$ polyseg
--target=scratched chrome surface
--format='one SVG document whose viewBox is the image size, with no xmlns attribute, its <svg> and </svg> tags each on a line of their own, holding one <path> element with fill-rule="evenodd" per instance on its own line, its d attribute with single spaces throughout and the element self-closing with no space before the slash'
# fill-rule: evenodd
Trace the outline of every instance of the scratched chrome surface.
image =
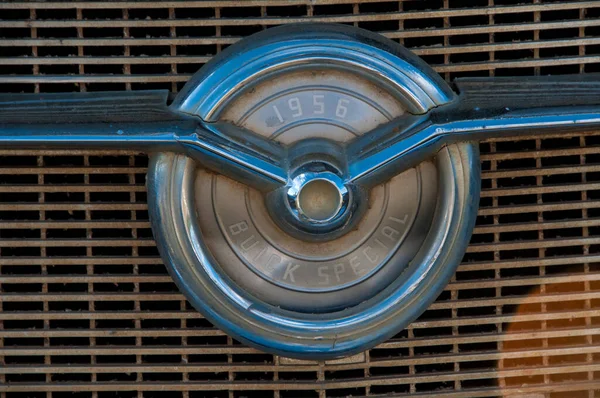
<svg viewBox="0 0 600 398">
<path fill-rule="evenodd" d="M 2 274 L 2 361 L 0 391 L 6 396 L 51 396 L 65 396 L 76 387 L 83 396 L 158 396 L 157 391 L 171 391 L 173 396 L 299 396 L 334 396 L 420 393 L 425 396 L 502 396 L 510 393 L 534 396 L 594 396 L 597 389 L 599 296 L 598 239 L 600 139 L 596 133 L 482 143 L 483 190 L 479 221 L 471 246 L 452 283 L 424 315 L 398 336 L 361 356 L 330 364 L 292 362 L 240 346 L 198 316 L 173 286 L 158 257 L 148 228 L 144 186 L 145 156 L 130 153 L 3 151 L 0 192 L 0 270 Z M 486 0 L 475 5 L 452 1 L 346 3 L 332 0 L 283 7 L 283 2 L 247 1 L 248 8 L 230 7 L 231 2 L 185 3 L 84 3 L 78 10 L 64 3 L 0 4 L 1 91 L 30 92 L 167 88 L 173 91 L 213 54 L 241 36 L 289 20 L 283 16 L 349 22 L 399 38 L 449 79 L 458 76 L 597 72 L 598 2 L 503 2 Z"/>
<path fill-rule="evenodd" d="M 319 292 L 334 291 L 357 284 L 381 268 L 407 239 L 418 212 L 427 214 L 420 222 L 428 226 L 435 207 L 436 187 L 436 167 L 430 162 L 418 170 L 414 169 L 390 181 L 389 186 L 382 185 L 369 195 L 373 200 L 359 225 L 354 226 L 352 232 L 339 238 L 323 242 L 307 242 L 282 233 L 272 220 L 261 193 L 229 179 L 217 176 L 213 173 L 200 172 L 196 180 L 197 212 L 201 215 L 201 209 L 211 209 L 200 216 L 200 227 L 212 245 L 211 250 L 231 277 L 252 291 L 260 290 L 263 295 L 270 289 L 264 284 L 258 290 L 252 274 L 236 275 L 239 269 L 248 267 L 272 283 L 293 290 Z M 283 79 L 278 79 L 258 87 L 228 106 L 221 118 L 260 134 L 269 139 L 288 144 L 307 138 L 326 138 L 339 142 L 347 141 L 404 112 L 401 106 L 372 85 L 348 74 L 323 71 L 316 76 L 315 72 L 293 73 Z M 328 300 L 307 296 L 302 300 L 286 295 L 285 290 L 269 295 L 275 304 L 303 308 L 327 305 Z M 349 288 L 352 301 L 359 303 L 364 300 L 364 295 Z M 427 226 L 413 228 L 423 235 Z M 231 249 L 239 258 L 226 255 Z M 280 206 L 278 211 L 286 213 L 287 208 Z M 425 235 L 414 239 L 420 243 Z M 419 244 L 414 244 L 412 248 L 415 252 Z M 265 124 L 274 126 L 265 130 Z M 380 239 L 388 241 L 387 247 Z"/>
</svg>

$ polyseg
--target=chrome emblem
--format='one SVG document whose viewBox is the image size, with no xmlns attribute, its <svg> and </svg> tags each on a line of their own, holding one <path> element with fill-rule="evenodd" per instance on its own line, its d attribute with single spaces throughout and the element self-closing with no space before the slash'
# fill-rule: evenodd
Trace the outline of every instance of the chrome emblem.
<svg viewBox="0 0 600 398">
<path fill-rule="evenodd" d="M 212 322 L 246 344 L 284 356 L 323 360 L 357 353 L 393 336 L 421 314 L 445 287 L 465 252 L 477 215 L 480 185 L 478 139 L 515 135 L 534 129 L 538 132 L 593 128 L 599 125 L 597 77 L 462 79 L 455 83 L 458 94 L 427 65 L 398 44 L 373 33 L 347 26 L 304 24 L 273 28 L 238 42 L 211 60 L 193 77 L 168 107 L 166 92 L 7 95 L 0 98 L 0 146 L 7 147 L 57 148 L 92 147 L 137 149 L 150 154 L 148 187 L 150 218 L 158 247 L 171 275 L 190 302 Z"/>
</svg>

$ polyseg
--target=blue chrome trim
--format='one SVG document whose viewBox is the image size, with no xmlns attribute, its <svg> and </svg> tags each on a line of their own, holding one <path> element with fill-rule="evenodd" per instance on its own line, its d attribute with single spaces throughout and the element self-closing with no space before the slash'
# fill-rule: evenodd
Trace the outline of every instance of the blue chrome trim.
<svg viewBox="0 0 600 398">
<path fill-rule="evenodd" d="M 175 154 L 158 154 L 152 157 L 149 178 L 149 206 L 153 225 L 160 226 L 157 242 L 173 278 L 189 300 L 212 322 L 242 341 L 260 349 L 286 356 L 309 359 L 327 359 L 354 354 L 389 338 L 416 318 L 437 296 L 445 286 L 464 252 L 475 222 L 479 197 L 479 163 L 477 145 L 461 144 L 444 150 L 438 157 L 438 166 L 441 171 L 439 186 L 446 201 L 438 205 L 431 232 L 424 246 L 401 278 L 371 299 L 354 308 L 330 314 L 326 317 L 318 314 L 303 314 L 282 310 L 268 305 L 242 291 L 225 275 L 219 272 L 219 267 L 203 241 L 201 232 L 193 221 L 189 204 L 194 202 L 195 167 L 192 161 Z M 172 236 L 177 238 L 166 240 L 164 236 Z"/>
<path fill-rule="evenodd" d="M 437 183 L 440 196 L 432 228 L 418 254 L 397 279 L 362 303 L 340 311 L 316 314 L 286 310 L 269 304 L 250 292 L 243 291 L 221 268 L 204 241 L 202 232 L 192 213 L 196 197 L 194 163 L 188 158 L 172 153 L 152 155 L 149 176 L 150 215 L 160 250 L 175 281 L 188 298 L 209 320 L 240 340 L 263 350 L 297 358 L 322 359 L 334 358 L 359 352 L 393 335 L 424 311 L 444 287 L 457 266 L 469 240 L 476 216 L 479 193 L 479 162 L 477 146 L 472 144 L 459 144 L 442 149 L 437 158 L 440 175 Z M 373 34 L 347 27 L 318 25 L 318 31 L 311 31 L 307 25 L 273 29 L 230 47 L 208 64 L 192 79 L 172 105 L 172 109 L 200 117 L 209 125 L 218 120 L 219 112 L 235 95 L 239 95 L 264 78 L 306 67 L 345 69 L 351 67 L 353 72 L 374 81 L 397 98 L 411 113 L 423 115 L 457 97 L 431 69 L 399 46 Z M 332 144 L 332 154 L 347 186 L 353 185 L 346 171 L 354 160 L 353 143 L 337 152 Z M 366 138 L 356 140 L 367 147 L 389 136 L 389 131 L 381 130 Z M 313 152 L 323 151 L 326 143 L 314 140 Z M 293 148 L 288 148 L 287 159 L 293 161 Z M 308 140 L 302 144 L 306 147 L 312 142 Z M 393 255 L 389 261 L 398 261 Z"/>
<path fill-rule="evenodd" d="M 218 119 L 217 111 L 248 87 L 248 83 L 255 84 L 280 72 L 303 68 L 311 69 L 320 68 L 348 69 L 384 85 L 385 89 L 403 100 L 411 113 L 421 114 L 437 106 L 451 101 L 457 96 L 424 62 L 405 49 L 372 32 L 343 25 L 311 24 L 279 26 L 257 34 L 251 39 L 231 46 L 207 63 L 186 85 L 171 106 L 178 111 L 199 116 L 206 121 L 214 121 Z"/>
</svg>

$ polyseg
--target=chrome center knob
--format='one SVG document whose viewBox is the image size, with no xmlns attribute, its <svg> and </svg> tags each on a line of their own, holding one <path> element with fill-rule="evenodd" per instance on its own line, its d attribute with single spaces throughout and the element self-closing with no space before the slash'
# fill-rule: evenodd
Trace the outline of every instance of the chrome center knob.
<svg viewBox="0 0 600 398">
<path fill-rule="evenodd" d="M 306 218 L 314 222 L 325 222 L 335 217 L 342 205 L 343 199 L 343 195 L 335 184 L 331 181 L 327 179 L 316 178 L 305 183 L 300 189 L 298 195 L 297 204 L 299 212 L 303 214 Z"/>
<path fill-rule="evenodd" d="M 296 222 L 305 230 L 317 232 L 324 227 L 333 227 L 339 225 L 340 221 L 344 219 L 351 199 L 351 195 L 342 178 L 334 172 L 326 170 L 318 171 L 308 171 L 309 166 L 294 177 L 288 186 L 286 192 L 287 206 Z"/>
</svg>

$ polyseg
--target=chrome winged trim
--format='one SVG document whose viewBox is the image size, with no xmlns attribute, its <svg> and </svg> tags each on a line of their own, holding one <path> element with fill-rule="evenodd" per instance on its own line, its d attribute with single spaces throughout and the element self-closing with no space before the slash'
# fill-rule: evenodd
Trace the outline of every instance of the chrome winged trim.
<svg viewBox="0 0 600 398">
<path fill-rule="evenodd" d="M 379 128 L 376 132 L 378 140 L 374 142 L 364 137 L 349 145 L 348 152 L 353 161 L 349 166 L 349 180 L 357 183 L 373 185 L 384 180 L 400 170 L 407 169 L 434 155 L 443 146 L 458 142 L 479 141 L 492 138 L 507 137 L 536 133 L 554 133 L 563 131 L 588 130 L 600 127 L 600 74 L 593 75 L 520 77 L 502 78 L 479 78 L 457 79 L 454 83 L 459 95 L 455 101 L 433 109 L 425 115 L 409 115 Z"/>
<path fill-rule="evenodd" d="M 257 135 L 226 123 L 208 123 L 167 106 L 168 91 L 142 91 L 126 93 L 14 94 L 0 96 L 0 148 L 75 148 L 131 149 L 149 152 L 170 151 L 187 154 L 206 166 L 236 177 L 261 189 L 271 189 L 287 182 L 286 148 L 265 140 Z M 348 164 L 347 182 L 372 186 L 432 156 L 442 147 L 453 143 L 484 140 L 489 138 L 518 136 L 524 134 L 588 130 L 600 127 L 600 73 L 591 75 L 458 79 L 454 82 L 459 95 L 448 104 L 436 106 L 424 114 L 409 114 L 382 126 L 346 145 Z"/>
<path fill-rule="evenodd" d="M 0 96 L 0 148 L 75 148 L 131 149 L 149 152 L 170 151 L 187 154 L 206 166 L 231 175 L 262 189 L 266 183 L 271 188 L 287 183 L 286 148 L 227 123 L 208 123 L 167 106 L 168 91 L 142 91 L 126 93 L 14 94 Z M 600 127 L 600 73 L 594 75 L 459 79 L 454 83 L 459 95 L 452 102 L 435 107 L 423 114 L 408 114 L 348 143 L 345 148 L 348 161 L 347 181 L 367 186 L 372 186 L 432 156 L 442 147 L 452 143 L 478 141 L 491 138 L 516 136 L 524 134 L 588 130 Z"/>
<path fill-rule="evenodd" d="M 203 165 L 242 180 L 262 189 L 283 184 L 288 180 L 281 166 L 282 147 L 263 140 L 260 145 L 250 146 L 240 144 L 229 130 L 235 129 L 240 140 L 244 132 L 233 126 L 208 125 L 195 117 L 175 112 L 167 106 L 168 91 L 142 91 L 138 92 L 114 92 L 55 94 L 13 94 L 0 96 L 0 148 L 82 148 L 127 149 L 149 152 L 159 152 L 168 151 L 187 154 Z M 229 165 L 224 168 L 221 163 Z"/>
</svg>

